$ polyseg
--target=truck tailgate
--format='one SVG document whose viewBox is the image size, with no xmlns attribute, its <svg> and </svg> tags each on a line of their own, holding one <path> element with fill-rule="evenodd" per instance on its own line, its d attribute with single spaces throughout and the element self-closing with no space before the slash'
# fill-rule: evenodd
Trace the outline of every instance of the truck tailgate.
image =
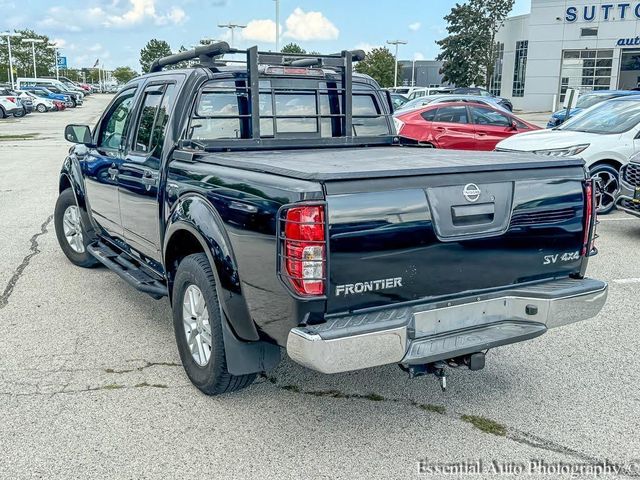
<svg viewBox="0 0 640 480">
<path fill-rule="evenodd" d="M 580 163 L 561 164 L 548 162 L 545 169 L 534 163 L 530 168 L 481 170 L 459 166 L 456 173 L 436 173 L 423 175 L 352 180 L 342 179 L 325 182 L 329 230 L 328 295 L 327 304 L 328 314 L 402 302 L 461 296 L 540 280 L 566 277 L 580 272 L 582 261 L 585 173 Z"/>
</svg>

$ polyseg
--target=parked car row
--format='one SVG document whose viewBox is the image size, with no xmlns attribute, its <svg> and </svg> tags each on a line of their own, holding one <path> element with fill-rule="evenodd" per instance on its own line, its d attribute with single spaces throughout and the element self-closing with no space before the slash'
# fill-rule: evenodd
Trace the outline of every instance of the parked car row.
<svg viewBox="0 0 640 480">
<path fill-rule="evenodd" d="M 510 112 L 513 112 L 513 105 L 509 99 L 497 96 L 482 88 L 478 87 L 394 87 L 389 89 L 392 94 L 397 94 L 404 95 L 408 101 L 402 108 L 418 108 L 431 102 L 432 98 L 440 98 L 454 95 L 458 97 L 462 96 L 467 98 L 473 97 L 485 103 L 498 106 Z"/>
<path fill-rule="evenodd" d="M 68 108 L 74 108 L 83 104 L 84 97 L 93 93 L 92 87 L 88 85 L 75 83 L 65 77 L 60 77 L 60 80 L 49 77 L 33 78 L 24 78 L 17 78 L 15 89 L 9 85 L 0 85 L 0 119 L 10 116 L 17 117 L 22 117 L 35 111 L 41 113 L 64 110 Z"/>
</svg>

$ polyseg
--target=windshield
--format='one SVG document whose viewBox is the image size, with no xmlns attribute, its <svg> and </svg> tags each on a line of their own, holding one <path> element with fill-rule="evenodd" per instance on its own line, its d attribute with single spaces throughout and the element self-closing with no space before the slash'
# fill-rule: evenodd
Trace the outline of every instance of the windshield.
<svg viewBox="0 0 640 480">
<path fill-rule="evenodd" d="M 602 95 L 590 94 L 580 97 L 576 104 L 576 108 L 588 108 L 602 102 L 616 97 L 617 96 L 613 94 L 609 95 Z"/>
<path fill-rule="evenodd" d="M 640 102 L 624 100 L 626 101 L 614 101 L 606 102 L 596 105 L 588 111 L 569 120 L 558 128 L 562 130 L 604 134 L 617 134 L 625 132 L 637 125 L 640 121 Z"/>
</svg>

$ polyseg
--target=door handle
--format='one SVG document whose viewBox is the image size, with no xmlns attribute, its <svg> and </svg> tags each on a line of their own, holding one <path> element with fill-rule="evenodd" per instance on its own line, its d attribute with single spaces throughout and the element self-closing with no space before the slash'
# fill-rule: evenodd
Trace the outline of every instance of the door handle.
<svg viewBox="0 0 640 480">
<path fill-rule="evenodd" d="M 485 136 L 488 134 L 485 132 L 477 132 L 477 135 L 480 136 Z"/>
<path fill-rule="evenodd" d="M 444 127 L 435 127 L 436 132 L 437 131 L 441 131 L 441 132 L 446 130 L 446 128 Z"/>
<path fill-rule="evenodd" d="M 141 181 L 144 185 L 151 186 L 155 186 L 157 182 L 157 174 L 155 174 L 151 172 L 145 172 L 142 177 Z"/>
</svg>

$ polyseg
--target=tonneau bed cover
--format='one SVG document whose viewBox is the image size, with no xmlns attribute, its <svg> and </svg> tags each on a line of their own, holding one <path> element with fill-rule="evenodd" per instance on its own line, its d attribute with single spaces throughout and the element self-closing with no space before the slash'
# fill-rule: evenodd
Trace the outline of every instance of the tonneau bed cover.
<svg viewBox="0 0 640 480">
<path fill-rule="evenodd" d="M 307 180 L 321 181 L 425 175 L 515 170 L 583 166 L 585 162 L 579 158 L 555 158 L 523 152 L 489 152 L 442 150 L 413 147 L 389 147 L 308 149 L 261 151 L 218 152 L 198 155 L 198 160 L 203 162 Z"/>
</svg>

